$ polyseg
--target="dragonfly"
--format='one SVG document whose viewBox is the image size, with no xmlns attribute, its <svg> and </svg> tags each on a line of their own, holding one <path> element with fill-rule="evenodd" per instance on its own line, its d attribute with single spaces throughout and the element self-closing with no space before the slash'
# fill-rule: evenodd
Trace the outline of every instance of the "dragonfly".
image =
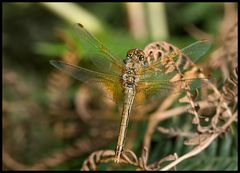
<svg viewBox="0 0 240 173">
<path fill-rule="evenodd" d="M 149 57 L 152 52 L 148 55 L 149 52 L 136 48 L 128 50 L 125 58 L 121 60 L 115 56 L 98 40 L 84 28 L 82 24 L 76 24 L 76 30 L 78 34 L 80 42 L 89 53 L 92 53 L 92 60 L 99 70 L 95 71 L 78 66 L 68 64 L 62 61 L 52 60 L 50 62 L 54 67 L 78 80 L 85 82 L 91 85 L 94 82 L 102 87 L 106 92 L 108 97 L 117 103 L 122 103 L 122 110 L 117 143 L 115 153 L 114 162 L 119 163 L 122 153 L 123 153 L 129 118 L 133 105 L 143 104 L 147 100 L 157 95 L 167 95 L 171 92 L 181 92 L 182 88 L 179 86 L 185 81 L 191 82 L 199 80 L 199 78 L 185 78 L 181 77 L 174 81 L 170 80 L 175 76 L 178 75 L 177 68 L 173 68 L 175 63 L 176 65 L 179 60 L 180 54 L 190 58 L 192 57 L 196 59 L 204 55 L 209 49 L 211 44 L 207 41 L 198 41 L 182 49 L 174 52 L 176 54 L 168 53 L 162 54 L 160 60 L 150 61 Z"/>
</svg>

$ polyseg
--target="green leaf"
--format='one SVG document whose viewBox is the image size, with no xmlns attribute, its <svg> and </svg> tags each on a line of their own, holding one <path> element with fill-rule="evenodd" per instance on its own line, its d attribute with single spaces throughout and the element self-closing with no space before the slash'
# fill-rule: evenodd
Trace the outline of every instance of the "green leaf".
<svg viewBox="0 0 240 173">
<path fill-rule="evenodd" d="M 36 53 L 41 55 L 50 56 L 48 57 L 53 56 L 57 57 L 63 55 L 67 48 L 65 44 L 59 43 L 48 43 L 38 42 L 40 43 L 36 43 L 33 48 Z"/>
</svg>

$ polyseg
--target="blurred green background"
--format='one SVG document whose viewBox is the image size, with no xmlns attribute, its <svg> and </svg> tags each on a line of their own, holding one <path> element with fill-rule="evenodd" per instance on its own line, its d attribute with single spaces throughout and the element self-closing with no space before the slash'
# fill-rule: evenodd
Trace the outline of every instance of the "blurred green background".
<svg viewBox="0 0 240 173">
<path fill-rule="evenodd" d="M 104 104 L 100 101 L 94 102 L 89 98 L 96 98 L 88 88 L 80 85 L 81 83 L 62 74 L 49 64 L 50 59 L 60 59 L 89 68 L 94 68 L 86 52 L 78 42 L 78 37 L 73 31 L 75 23 L 81 23 L 119 58 L 124 58 L 128 49 L 134 48 L 143 48 L 152 41 L 163 40 L 182 48 L 197 40 L 207 39 L 213 42 L 213 49 L 219 45 L 222 28 L 226 22 L 226 4 L 222 3 L 3 3 L 3 70 L 3 98 L 3 164 L 5 170 L 27 169 L 31 168 L 57 170 L 79 170 L 83 162 L 92 151 L 103 149 L 114 149 L 116 143 L 119 120 L 119 113 L 113 105 L 103 100 Z M 178 170 L 237 170 L 236 155 L 236 139 L 229 134 L 224 140 L 218 139 L 205 151 L 198 156 L 183 162 L 177 166 Z M 183 138 L 169 139 L 156 133 L 153 138 L 151 155 L 149 161 L 155 161 L 165 155 L 176 152 L 180 155 L 189 149 L 183 145 Z M 128 136 L 129 146 L 139 155 L 141 151 L 142 141 L 147 125 L 147 117 L 139 120 L 130 120 L 129 136 L 133 135 L 133 141 Z M 164 126 L 184 126 L 185 119 L 164 120 Z M 109 165 L 102 164 L 100 170 L 109 169 Z M 103 105 L 108 105 L 109 111 L 105 110 Z M 122 167 L 117 169 L 133 169 L 130 167 Z M 231 4 L 236 11 L 236 4 Z"/>
</svg>

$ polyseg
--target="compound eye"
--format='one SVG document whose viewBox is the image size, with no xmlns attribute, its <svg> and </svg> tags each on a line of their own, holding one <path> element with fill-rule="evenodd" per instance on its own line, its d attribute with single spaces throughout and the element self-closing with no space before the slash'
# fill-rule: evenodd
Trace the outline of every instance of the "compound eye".
<svg viewBox="0 0 240 173">
<path fill-rule="evenodd" d="M 144 56 L 140 56 L 139 59 L 141 61 L 145 60 L 144 59 Z"/>
<path fill-rule="evenodd" d="M 131 52 L 129 55 L 128 53 L 128 58 L 132 58 L 133 54 Z"/>
</svg>

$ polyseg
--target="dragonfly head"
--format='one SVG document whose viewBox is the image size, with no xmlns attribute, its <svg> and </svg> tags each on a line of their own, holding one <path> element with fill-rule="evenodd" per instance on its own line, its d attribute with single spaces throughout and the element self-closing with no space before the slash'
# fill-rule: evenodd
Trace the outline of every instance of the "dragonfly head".
<svg viewBox="0 0 240 173">
<path fill-rule="evenodd" d="M 125 59 L 123 60 L 124 64 L 128 64 L 126 63 L 130 62 L 143 64 L 146 58 L 145 59 L 145 54 L 143 50 L 136 48 L 134 49 L 132 49 L 128 51 Z"/>
</svg>

